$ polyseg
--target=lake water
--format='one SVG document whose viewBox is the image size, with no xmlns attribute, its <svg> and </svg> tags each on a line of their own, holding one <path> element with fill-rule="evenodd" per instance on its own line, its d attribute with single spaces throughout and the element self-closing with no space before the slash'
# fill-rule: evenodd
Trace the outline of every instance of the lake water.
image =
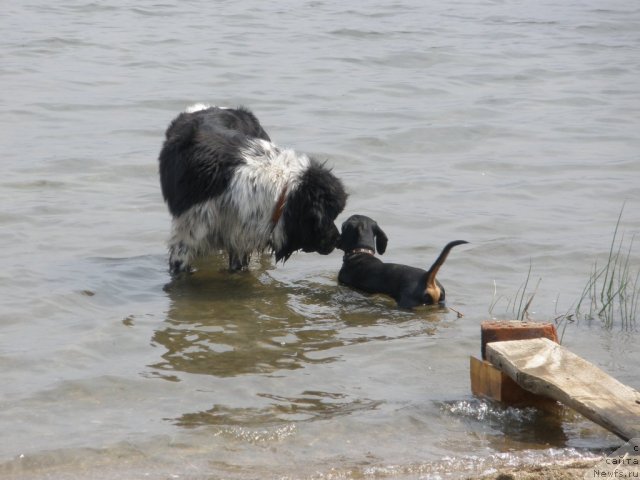
<svg viewBox="0 0 640 480">
<path fill-rule="evenodd" d="M 618 237 L 624 233 L 624 250 L 640 228 L 640 8 L 637 0 L 530 1 L 503 0 L 359 2 L 336 1 L 96 2 L 26 0 L 4 3 L 0 17 L 0 144 L 2 148 L 0 191 L 0 478 L 113 479 L 156 478 L 201 479 L 399 479 L 472 477 L 500 466 L 590 457 L 621 444 L 619 439 L 570 411 L 554 418 L 533 410 L 507 409 L 473 398 L 469 384 L 469 355 L 479 355 L 481 320 L 514 317 L 520 288 L 529 276 L 528 293 L 539 283 L 529 313 L 534 320 L 549 321 L 574 309 L 595 266 L 606 262 L 618 216 L 624 206 Z M 159 190 L 157 159 L 166 126 L 177 113 L 194 102 L 251 107 L 275 142 L 326 159 L 351 193 L 338 225 L 354 212 L 374 217 L 390 237 L 385 260 L 427 267 L 447 241 L 464 238 L 472 244 L 454 249 L 440 274 L 450 306 L 465 316 L 446 309 L 397 310 L 386 298 L 365 296 L 336 284 L 342 255 L 297 254 L 283 266 L 266 257 L 255 261 L 249 274 L 228 275 L 224 258 L 207 258 L 191 278 L 170 284 L 166 249 L 170 220 Z M 602 321 L 582 319 L 567 325 L 562 343 L 624 382 L 639 389 L 640 336 L 636 323 L 603 328 Z M 630 270 L 640 269 L 639 249 L 631 247 Z"/>
</svg>

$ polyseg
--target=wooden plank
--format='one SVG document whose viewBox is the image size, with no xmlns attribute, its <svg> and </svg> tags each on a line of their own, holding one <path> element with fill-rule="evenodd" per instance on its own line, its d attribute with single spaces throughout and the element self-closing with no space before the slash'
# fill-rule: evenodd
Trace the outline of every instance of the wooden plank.
<svg viewBox="0 0 640 480">
<path fill-rule="evenodd" d="M 626 440 L 640 437 L 640 392 L 616 380 L 597 367 L 554 342 L 545 338 L 488 343 L 486 352 L 488 360 L 526 390 L 555 399 L 572 408 L 591 420 Z"/>
</svg>

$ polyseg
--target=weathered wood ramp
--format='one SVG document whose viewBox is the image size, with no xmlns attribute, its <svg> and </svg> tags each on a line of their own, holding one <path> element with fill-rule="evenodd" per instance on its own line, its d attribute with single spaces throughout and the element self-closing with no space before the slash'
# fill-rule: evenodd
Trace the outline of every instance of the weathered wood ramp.
<svg viewBox="0 0 640 480">
<path fill-rule="evenodd" d="M 536 339 L 495 342 L 487 344 L 487 360 L 510 377 L 523 388 L 533 393 L 546 396 L 559 401 L 568 406 L 627 441 L 634 438 L 640 438 L 640 392 L 616 380 L 597 367 L 554 342 L 545 338 Z"/>
</svg>

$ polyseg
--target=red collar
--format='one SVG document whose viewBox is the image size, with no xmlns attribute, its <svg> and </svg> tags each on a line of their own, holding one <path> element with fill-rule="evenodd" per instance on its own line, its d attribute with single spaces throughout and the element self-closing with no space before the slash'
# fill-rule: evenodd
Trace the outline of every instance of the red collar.
<svg viewBox="0 0 640 480">
<path fill-rule="evenodd" d="M 286 201 L 287 185 L 285 185 L 277 201 L 272 214 L 271 218 L 272 226 L 275 227 L 280 219 L 283 213 Z"/>
<path fill-rule="evenodd" d="M 364 253 L 362 254 L 367 254 L 373 256 L 375 255 L 375 251 L 373 249 L 367 248 L 356 248 L 344 254 L 346 255 L 350 255 Z"/>
</svg>

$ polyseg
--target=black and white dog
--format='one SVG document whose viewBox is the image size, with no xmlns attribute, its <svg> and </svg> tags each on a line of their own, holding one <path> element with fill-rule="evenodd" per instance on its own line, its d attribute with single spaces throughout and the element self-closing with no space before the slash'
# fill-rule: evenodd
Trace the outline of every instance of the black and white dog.
<svg viewBox="0 0 640 480">
<path fill-rule="evenodd" d="M 252 112 L 244 108 L 230 109 L 197 104 L 177 116 L 168 127 L 165 141 L 159 156 L 159 171 L 163 196 L 173 217 L 172 232 L 169 243 L 170 269 L 174 274 L 190 270 L 194 258 L 220 249 L 228 253 L 230 270 L 247 269 L 252 252 L 268 249 L 275 253 L 276 261 L 285 261 L 297 250 L 330 254 L 340 237 L 334 222 L 345 206 L 347 195 L 341 181 L 321 162 L 305 155 L 274 145 Z"/>
<path fill-rule="evenodd" d="M 386 251 L 388 237 L 375 221 L 363 215 L 353 215 L 344 222 L 338 248 L 344 250 L 343 264 L 338 277 L 340 283 L 365 292 L 385 294 L 393 298 L 400 307 L 409 309 L 420 305 L 445 304 L 445 289 L 435 277 L 452 248 L 469 242 L 461 240 L 448 243 L 428 271 L 405 265 L 383 262 L 374 256 L 377 248 L 379 255 Z"/>
</svg>

